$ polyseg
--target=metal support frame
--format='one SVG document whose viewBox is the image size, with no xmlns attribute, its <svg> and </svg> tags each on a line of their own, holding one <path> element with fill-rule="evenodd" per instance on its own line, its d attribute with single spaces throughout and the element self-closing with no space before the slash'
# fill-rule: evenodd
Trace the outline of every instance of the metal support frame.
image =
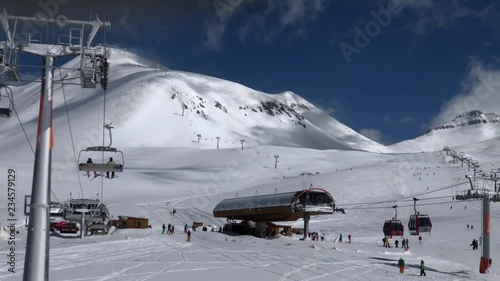
<svg viewBox="0 0 500 281">
<path fill-rule="evenodd" d="M 53 24 L 61 24 L 60 19 L 51 18 L 14 16 L 10 15 L 4 10 L 0 15 L 0 24 L 7 38 L 6 42 L 0 42 L 1 53 L 0 72 L 8 81 L 19 81 L 19 52 L 26 52 L 43 57 L 43 66 L 38 123 L 35 158 L 31 196 L 31 200 L 29 208 L 29 223 L 23 277 L 23 281 L 49 281 L 49 256 L 50 242 L 49 238 L 51 178 L 51 170 L 53 139 L 52 117 L 53 111 L 53 85 L 54 61 L 57 57 L 86 55 L 96 34 L 100 27 L 110 28 L 110 23 L 101 21 L 97 18 L 91 21 L 84 21 L 64 20 L 65 25 L 82 26 L 81 46 L 74 46 L 47 44 L 30 39 L 26 42 L 20 42 L 17 38 L 16 33 L 19 21 Z M 83 33 L 85 26 L 90 27 L 84 44 Z M 14 27 L 9 26 L 10 20 L 14 21 Z"/>
<path fill-rule="evenodd" d="M 494 196 L 498 196 L 496 184 L 500 179 L 493 170 L 489 177 L 485 176 L 466 176 L 469 180 L 472 190 L 474 189 L 473 180 L 480 179 L 487 181 L 493 181 L 495 193 L 492 197 L 487 189 L 483 189 L 481 193 L 478 193 L 476 197 L 464 196 L 463 200 L 472 199 L 482 199 L 482 244 L 481 250 L 482 254 L 480 259 L 479 270 L 480 273 L 489 273 L 492 261 L 490 254 L 490 201 L 499 202 Z M 477 163 L 473 164 L 477 166 Z"/>
<path fill-rule="evenodd" d="M 306 213 L 304 213 L 304 219 L 303 217 L 304 223 L 304 235 L 302 239 L 300 240 L 306 240 L 308 239 L 309 225 L 310 218 L 310 214 Z"/>
<path fill-rule="evenodd" d="M 391 207 L 395 209 L 395 215 L 394 220 L 398 220 L 397 217 L 397 210 L 398 206 L 397 205 L 393 205 L 395 206 Z"/>
<path fill-rule="evenodd" d="M 40 96 L 40 105 L 34 169 L 31 195 L 32 195 L 30 210 L 28 234 L 25 259 L 23 281 L 39 280 L 49 280 L 49 223 L 51 171 L 51 162 L 53 143 L 52 117 L 53 101 L 53 89 L 52 85 L 54 57 L 50 56 L 43 57 L 45 68 L 42 75 L 42 92 Z"/>
<path fill-rule="evenodd" d="M 482 198 L 482 205 L 483 209 L 482 216 L 483 221 L 482 236 L 482 255 L 480 261 L 480 267 L 479 269 L 480 273 L 488 273 L 491 265 L 490 250 L 490 234 L 489 230 L 490 220 L 490 199 L 487 195 Z"/>
</svg>

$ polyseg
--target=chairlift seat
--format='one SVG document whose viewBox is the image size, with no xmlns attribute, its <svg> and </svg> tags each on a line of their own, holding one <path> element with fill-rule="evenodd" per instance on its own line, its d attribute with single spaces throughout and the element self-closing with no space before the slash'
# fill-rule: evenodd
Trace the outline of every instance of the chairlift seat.
<svg viewBox="0 0 500 281">
<path fill-rule="evenodd" d="M 11 110 L 8 108 L 0 108 L 0 116 L 5 117 L 10 117 L 11 115 Z"/>
<path fill-rule="evenodd" d="M 123 165 L 121 164 L 110 165 L 106 164 L 92 163 L 80 163 L 79 166 L 79 170 L 82 171 L 87 171 L 92 172 L 90 171 L 110 172 L 122 172 L 123 170 Z"/>
</svg>

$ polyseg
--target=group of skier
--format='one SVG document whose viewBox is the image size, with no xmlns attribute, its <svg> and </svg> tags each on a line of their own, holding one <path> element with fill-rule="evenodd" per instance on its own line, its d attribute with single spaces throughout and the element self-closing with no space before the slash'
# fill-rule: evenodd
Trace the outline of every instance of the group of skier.
<svg viewBox="0 0 500 281">
<path fill-rule="evenodd" d="M 406 250 L 409 249 L 409 243 L 408 238 L 403 238 L 401 241 L 401 247 Z M 390 241 L 388 237 L 383 237 L 382 242 L 383 240 L 383 246 L 387 248 L 391 248 L 390 243 Z M 395 240 L 394 245 L 395 243 L 395 248 L 398 248 L 399 244 L 399 240 Z"/>
<path fill-rule="evenodd" d="M 167 234 L 170 235 L 174 234 L 175 229 L 174 225 L 173 225 L 169 223 L 167 227 L 166 227 L 164 223 L 162 226 L 162 234 L 166 233 L 165 232 L 165 229 L 167 229 Z"/>
<path fill-rule="evenodd" d="M 174 234 L 175 229 L 174 225 L 173 225 L 169 223 L 167 227 L 164 223 L 162 226 L 162 234 L 164 234 L 166 229 L 167 229 L 167 234 L 170 235 Z M 184 234 L 188 235 L 187 236 L 186 241 L 189 242 L 191 241 L 191 229 L 187 226 L 189 225 L 185 224 L 184 229 Z"/>
<path fill-rule="evenodd" d="M 400 275 L 403 275 L 405 272 L 405 268 L 406 264 L 403 258 L 401 257 L 398 262 L 398 266 L 400 271 Z M 426 276 L 425 269 L 425 264 L 423 258 L 420 263 L 419 270 L 420 268 L 420 276 Z"/>
<path fill-rule="evenodd" d="M 474 247 L 471 249 L 476 250 L 478 249 L 478 240 L 474 239 L 473 238 L 472 244 L 471 242 L 470 246 Z"/>
</svg>

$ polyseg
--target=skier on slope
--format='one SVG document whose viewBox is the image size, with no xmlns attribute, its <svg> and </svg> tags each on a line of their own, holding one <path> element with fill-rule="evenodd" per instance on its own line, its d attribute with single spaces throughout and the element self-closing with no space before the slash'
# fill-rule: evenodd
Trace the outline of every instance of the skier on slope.
<svg viewBox="0 0 500 281">
<path fill-rule="evenodd" d="M 420 267 L 420 276 L 426 276 L 425 269 L 425 267 L 424 260 L 421 260 Z"/>
<path fill-rule="evenodd" d="M 403 275 L 404 274 L 405 262 L 403 258 L 401 256 L 398 262 L 398 264 L 400 271 L 400 275 Z"/>
</svg>

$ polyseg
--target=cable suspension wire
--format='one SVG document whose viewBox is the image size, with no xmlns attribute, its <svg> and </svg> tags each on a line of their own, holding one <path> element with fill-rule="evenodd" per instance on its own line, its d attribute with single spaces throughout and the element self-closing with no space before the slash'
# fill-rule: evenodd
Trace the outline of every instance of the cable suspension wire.
<svg viewBox="0 0 500 281">
<path fill-rule="evenodd" d="M 65 108 L 70 135 L 72 145 L 74 160 L 75 158 L 76 167 L 75 165 L 77 175 L 78 177 L 79 185 L 82 196 L 82 198 L 85 198 L 82 186 L 81 179 L 79 171 L 79 164 L 76 155 L 76 151 L 74 142 L 74 138 L 72 132 L 72 128 L 70 120 L 68 107 L 67 105 L 67 101 L 65 93 L 64 84 L 61 87 L 63 93 Z M 61 79 L 63 79 L 61 70 L 59 70 Z"/>
<path fill-rule="evenodd" d="M 409 195 L 395 199 L 391 200 L 378 201 L 366 202 L 356 203 L 352 203 L 340 205 L 341 206 L 346 206 L 367 205 L 374 205 L 378 204 L 391 203 L 409 201 L 413 201 L 413 197 L 424 195 L 440 191 L 451 188 L 468 183 L 464 181 L 459 183 L 443 187 L 428 191 Z M 448 197 L 450 196 L 446 196 L 444 197 Z"/>
<path fill-rule="evenodd" d="M 380 209 L 391 209 L 394 207 L 390 206 L 376 206 L 372 207 L 360 207 L 344 208 L 342 209 L 349 210 L 361 210 Z M 452 204 L 467 203 L 474 202 L 471 200 L 467 200 L 468 202 L 457 200 L 449 202 L 439 202 L 420 204 L 418 206 L 440 205 L 443 204 Z M 398 208 L 412 208 L 415 206 L 412 204 L 410 205 L 398 205 Z M 425 200 L 423 199 L 418 199 L 421 200 Z"/>
<path fill-rule="evenodd" d="M 104 102 L 103 103 L 103 111 L 102 138 L 102 145 L 104 148 L 105 144 L 105 136 L 106 116 L 106 102 L 107 86 L 102 89 L 104 90 L 103 97 Z M 104 58 L 107 58 L 107 46 L 106 33 L 106 29 L 105 27 L 103 31 L 104 43 Z M 101 177 L 101 197 L 100 201 L 102 205 L 103 202 L 103 198 L 104 182 L 104 177 Z M 104 163 L 104 150 L 102 153 L 102 163 Z"/>
<path fill-rule="evenodd" d="M 13 101 L 12 102 L 13 106 L 13 110 L 16 116 L 24 134 L 32 152 L 35 156 L 35 150 L 34 150 L 32 145 L 27 134 L 22 122 L 17 112 L 17 110 Z M 12 98 L 13 100 L 13 97 Z"/>
<path fill-rule="evenodd" d="M 16 116 L 24 134 L 27 141 L 34 156 L 35 156 L 35 151 L 30 141 L 26 131 L 15 106 L 15 104 L 12 100 L 13 108 L 13 110 Z M 51 188 L 51 192 L 54 197 L 56 201 L 60 203 L 60 202 L 52 189 Z M 12 98 L 13 100 L 13 95 Z"/>
</svg>

